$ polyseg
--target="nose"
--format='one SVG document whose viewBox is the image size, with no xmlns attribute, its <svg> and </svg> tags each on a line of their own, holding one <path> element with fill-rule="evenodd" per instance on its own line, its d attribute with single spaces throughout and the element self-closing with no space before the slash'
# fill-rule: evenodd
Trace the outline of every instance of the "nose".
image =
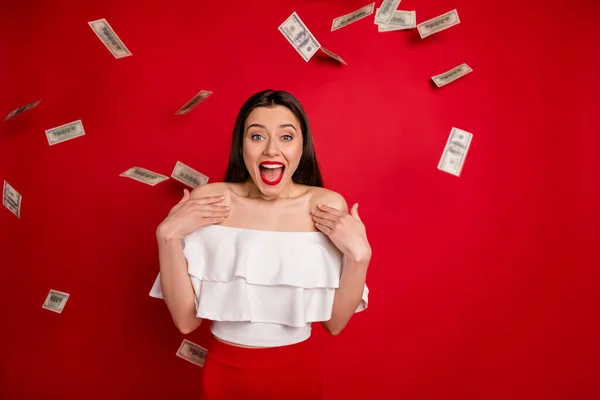
<svg viewBox="0 0 600 400">
<path fill-rule="evenodd" d="M 279 153 L 276 141 L 269 139 L 266 144 L 264 151 L 264 155 L 269 156 L 275 156 Z"/>
</svg>

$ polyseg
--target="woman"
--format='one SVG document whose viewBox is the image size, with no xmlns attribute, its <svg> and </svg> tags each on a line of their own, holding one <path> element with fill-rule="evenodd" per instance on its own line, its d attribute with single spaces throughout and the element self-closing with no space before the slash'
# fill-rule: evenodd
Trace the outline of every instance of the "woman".
<svg viewBox="0 0 600 400">
<path fill-rule="evenodd" d="M 164 299 L 178 329 L 184 334 L 194 331 L 204 319 L 210 320 L 213 337 L 204 366 L 202 399 L 320 399 L 321 383 L 316 360 L 308 343 L 312 322 L 319 321 L 330 334 L 337 335 L 346 325 L 353 314 L 367 308 L 368 292 L 365 282 L 371 249 L 355 203 L 349 215 L 346 201 L 337 193 L 323 188 L 308 120 L 299 101 L 288 92 L 267 90 L 251 96 L 241 108 L 234 127 L 230 157 L 225 181 L 199 186 L 190 193 L 185 188 L 183 197 L 157 229 L 160 271 L 150 295 Z"/>
</svg>

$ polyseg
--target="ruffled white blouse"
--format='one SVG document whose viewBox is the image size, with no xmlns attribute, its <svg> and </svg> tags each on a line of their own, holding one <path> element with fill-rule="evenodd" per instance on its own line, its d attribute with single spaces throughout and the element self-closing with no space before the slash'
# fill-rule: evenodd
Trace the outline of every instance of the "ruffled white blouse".
<svg viewBox="0 0 600 400">
<path fill-rule="evenodd" d="M 284 232 L 228 227 L 217 225 L 207 225 L 185 237 L 183 251 L 188 264 L 188 270 L 195 294 L 196 317 L 211 320 L 211 333 L 224 340 L 247 346 L 273 347 L 298 343 L 310 337 L 312 322 L 330 320 L 335 291 L 338 287 L 343 263 L 343 255 L 323 232 Z M 151 297 L 162 298 L 160 272 L 150 292 Z M 355 312 L 365 310 L 368 305 L 368 289 L 365 284 L 361 303 Z"/>
</svg>

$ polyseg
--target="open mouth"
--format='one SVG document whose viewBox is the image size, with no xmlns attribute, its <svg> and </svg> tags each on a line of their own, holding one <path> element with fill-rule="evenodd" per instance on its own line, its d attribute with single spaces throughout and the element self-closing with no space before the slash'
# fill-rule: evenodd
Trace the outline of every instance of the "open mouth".
<svg viewBox="0 0 600 400">
<path fill-rule="evenodd" d="M 285 168 L 285 164 L 278 162 L 264 162 L 259 165 L 260 175 L 262 180 L 265 184 L 273 186 L 278 184 L 281 180 L 283 176 Z"/>
</svg>

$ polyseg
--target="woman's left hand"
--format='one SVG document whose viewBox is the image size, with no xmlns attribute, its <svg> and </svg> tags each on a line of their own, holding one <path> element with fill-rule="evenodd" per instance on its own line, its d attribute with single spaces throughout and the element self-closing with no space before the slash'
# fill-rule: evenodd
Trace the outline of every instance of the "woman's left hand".
<svg viewBox="0 0 600 400">
<path fill-rule="evenodd" d="M 366 229 L 358 214 L 358 203 L 355 203 L 351 209 L 350 213 L 346 213 L 334 208 L 319 204 L 318 209 L 311 211 L 316 228 L 325 233 L 344 255 L 348 258 L 358 261 L 369 261 L 371 256 L 371 249 L 366 234 Z"/>
</svg>

